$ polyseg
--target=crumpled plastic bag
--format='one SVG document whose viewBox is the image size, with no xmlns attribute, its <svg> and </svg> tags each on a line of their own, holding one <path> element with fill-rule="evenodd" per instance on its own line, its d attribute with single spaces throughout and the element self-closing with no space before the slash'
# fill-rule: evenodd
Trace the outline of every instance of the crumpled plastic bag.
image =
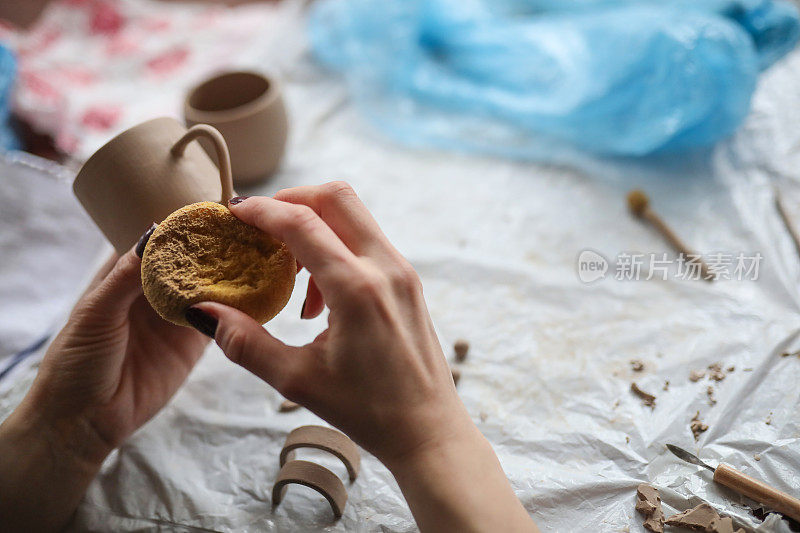
<svg viewBox="0 0 800 533">
<path fill-rule="evenodd" d="M 14 55 L 5 47 L 0 44 L 0 151 L 16 150 L 20 148 L 19 141 L 11 128 L 9 123 L 11 90 L 13 86 L 16 75 L 16 63 Z"/>
<path fill-rule="evenodd" d="M 766 0 L 637 0 L 407 0 L 402 2 L 369 0 L 327 0 L 316 4 L 309 20 L 314 55 L 326 65 L 345 74 L 352 93 L 370 119 L 391 136 L 410 145 L 435 146 L 541 160 L 564 160 L 575 149 L 616 156 L 636 156 L 710 146 L 732 133 L 747 115 L 759 72 L 794 47 L 800 35 L 800 20 L 796 9 L 786 2 Z"/>
</svg>

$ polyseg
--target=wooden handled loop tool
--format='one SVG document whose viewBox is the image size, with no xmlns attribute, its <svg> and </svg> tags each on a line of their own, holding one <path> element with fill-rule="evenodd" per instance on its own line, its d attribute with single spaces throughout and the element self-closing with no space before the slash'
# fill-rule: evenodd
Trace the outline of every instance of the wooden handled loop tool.
<svg viewBox="0 0 800 533">
<path fill-rule="evenodd" d="M 651 224 L 669 243 L 674 249 L 685 257 L 697 257 L 700 271 L 701 278 L 709 283 L 714 280 L 714 276 L 710 272 L 707 263 L 699 259 L 700 255 L 691 251 L 688 247 L 650 207 L 649 199 L 643 191 L 637 189 L 629 192 L 627 196 L 627 201 L 629 209 L 634 216 Z"/>
</svg>

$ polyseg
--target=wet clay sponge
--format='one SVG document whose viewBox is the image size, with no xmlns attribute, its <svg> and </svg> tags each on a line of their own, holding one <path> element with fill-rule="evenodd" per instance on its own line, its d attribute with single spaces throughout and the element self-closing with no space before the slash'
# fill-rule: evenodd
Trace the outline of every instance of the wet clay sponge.
<svg viewBox="0 0 800 533">
<path fill-rule="evenodd" d="M 296 272 L 296 261 L 284 244 L 233 216 L 225 206 L 211 202 L 201 202 L 186 206 L 172 213 L 155 229 L 144 250 L 141 269 L 144 294 L 154 309 L 165 319 L 176 324 L 188 326 L 183 314 L 193 304 L 204 301 L 218 302 L 241 310 L 262 324 L 274 317 L 287 303 L 293 290 Z"/>
</svg>

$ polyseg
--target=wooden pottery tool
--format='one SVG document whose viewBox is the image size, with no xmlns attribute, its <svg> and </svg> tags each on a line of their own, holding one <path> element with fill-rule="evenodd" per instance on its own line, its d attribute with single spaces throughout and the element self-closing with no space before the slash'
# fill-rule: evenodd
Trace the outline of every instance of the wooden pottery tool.
<svg viewBox="0 0 800 533">
<path fill-rule="evenodd" d="M 671 444 L 666 444 L 667 448 L 677 457 L 689 463 L 704 467 L 712 472 L 714 481 L 735 491 L 755 501 L 796 520 L 800 520 L 800 500 L 792 496 L 774 488 L 725 464 L 721 463 L 715 468 L 705 463 L 696 456 L 681 448 Z"/>
<path fill-rule="evenodd" d="M 215 201 L 225 204 L 234 194 L 227 148 L 221 133 L 207 125 L 197 125 L 188 130 L 173 118 L 158 118 L 140 124 L 121 133 L 95 152 L 82 167 L 73 183 L 73 191 L 82 205 L 120 255 L 132 247 L 144 231 L 154 223 L 159 223 L 174 211 L 189 204 L 202 201 Z M 203 136 L 211 141 L 221 163 L 219 170 L 200 146 L 191 142 Z"/>
<path fill-rule="evenodd" d="M 233 175 L 235 184 L 243 186 L 254 184 L 267 178 L 277 170 L 285 150 L 288 133 L 288 121 L 280 83 L 276 80 L 254 72 L 241 71 L 219 74 L 204 81 L 189 91 L 184 103 L 184 117 L 187 125 L 208 124 L 219 130 L 227 143 L 230 152 Z M 216 154 L 209 143 L 203 142 L 203 146 L 213 159 Z"/>
<path fill-rule="evenodd" d="M 713 281 L 713 277 L 709 271 L 708 265 L 701 259 L 699 255 L 691 251 L 653 210 L 649 207 L 649 199 L 643 191 L 637 189 L 629 192 L 627 196 L 628 207 L 633 215 L 651 224 L 669 243 L 677 252 L 684 255 L 684 257 L 698 257 L 697 261 L 699 265 L 701 278 L 709 282 Z"/>
</svg>

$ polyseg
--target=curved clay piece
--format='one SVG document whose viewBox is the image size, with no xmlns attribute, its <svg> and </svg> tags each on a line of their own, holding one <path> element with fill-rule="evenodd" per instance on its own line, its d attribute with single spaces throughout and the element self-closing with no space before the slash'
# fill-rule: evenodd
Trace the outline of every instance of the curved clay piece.
<svg viewBox="0 0 800 533">
<path fill-rule="evenodd" d="M 341 518 L 348 496 L 343 483 L 334 473 L 322 466 L 308 461 L 294 460 L 286 463 L 281 467 L 272 490 L 272 497 L 273 507 L 279 505 L 285 494 L 288 484 L 294 483 L 310 487 L 324 496 L 328 501 L 336 518 Z"/>
<path fill-rule="evenodd" d="M 360 466 L 360 454 L 355 443 L 342 433 L 334 429 L 321 426 L 310 425 L 299 427 L 290 432 L 280 453 L 280 465 L 282 466 L 294 458 L 294 450 L 300 448 L 313 448 L 323 450 L 336 456 L 343 462 L 348 472 L 349 479 L 352 483 L 357 477 Z"/>
</svg>

